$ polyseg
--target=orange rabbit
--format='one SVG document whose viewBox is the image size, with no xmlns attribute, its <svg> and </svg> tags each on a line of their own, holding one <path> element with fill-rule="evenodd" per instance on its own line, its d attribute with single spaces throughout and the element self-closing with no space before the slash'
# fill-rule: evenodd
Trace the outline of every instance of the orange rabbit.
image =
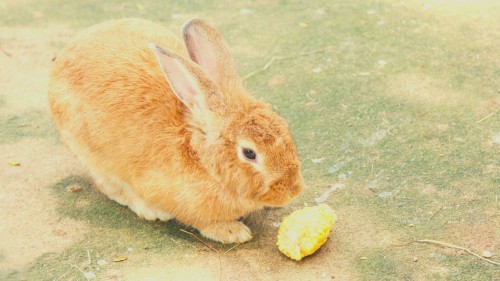
<svg viewBox="0 0 500 281">
<path fill-rule="evenodd" d="M 237 219 L 265 206 L 283 206 L 299 195 L 304 185 L 295 146 L 286 122 L 271 110 L 270 106 L 251 97 L 243 87 L 227 45 L 219 32 L 203 20 L 195 19 L 187 22 L 183 28 L 184 43 L 167 30 L 151 22 L 139 19 L 124 19 L 104 22 L 88 29 L 77 36 L 60 52 L 54 61 L 49 88 L 49 100 L 52 114 L 63 141 L 88 169 L 98 188 L 110 198 L 132 209 L 138 216 L 151 220 L 159 219 L 164 221 L 174 218 L 180 222 L 197 228 L 203 236 L 224 243 L 241 243 L 252 239 L 251 230 Z"/>
</svg>

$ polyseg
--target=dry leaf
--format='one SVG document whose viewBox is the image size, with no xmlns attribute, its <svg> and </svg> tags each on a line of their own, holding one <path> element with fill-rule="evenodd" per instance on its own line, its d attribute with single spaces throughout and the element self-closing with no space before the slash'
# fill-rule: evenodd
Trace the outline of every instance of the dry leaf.
<svg viewBox="0 0 500 281">
<path fill-rule="evenodd" d="M 121 262 L 126 260 L 129 258 L 126 256 L 120 256 L 122 257 L 117 257 L 113 259 L 113 262 Z"/>
<path fill-rule="evenodd" d="M 21 165 L 19 161 L 13 160 L 8 160 L 7 163 L 8 165 L 13 166 L 19 166 Z"/>
</svg>

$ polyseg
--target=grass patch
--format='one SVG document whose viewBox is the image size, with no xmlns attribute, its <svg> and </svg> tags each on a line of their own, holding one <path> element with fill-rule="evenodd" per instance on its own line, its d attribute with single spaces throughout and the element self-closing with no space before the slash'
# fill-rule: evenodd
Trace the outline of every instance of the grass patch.
<svg viewBox="0 0 500 281">
<path fill-rule="evenodd" d="M 115 0 L 104 3 L 94 0 L 82 2 L 71 2 L 59 0 L 45 0 L 41 1 L 32 1 L 27 5 L 14 5 L 10 8 L 6 9 L 0 11 L 0 22 L 5 25 L 21 25 L 28 26 L 41 25 L 46 25 L 54 21 L 64 22 L 76 27 L 82 27 L 100 22 L 105 20 L 130 17 L 140 17 L 163 22 L 168 22 L 178 17 L 185 17 L 186 14 L 193 14 L 220 8 L 220 4 L 203 1 L 150 1 L 141 2 L 135 1 L 121 1 Z M 35 16 L 37 12 L 40 16 Z"/>
<path fill-rule="evenodd" d="M 41 111 L 36 110 L 34 111 L 27 111 L 20 114 L 12 115 L 6 115 L 0 116 L 0 126 L 3 130 L 0 130 L 0 144 L 13 143 L 17 142 L 24 138 L 30 137 L 35 138 L 43 138 L 52 137 L 55 133 L 55 129 L 50 116 L 46 113 Z"/>
<path fill-rule="evenodd" d="M 402 279 L 403 275 L 399 273 L 398 265 L 391 257 L 387 256 L 387 252 L 384 251 L 384 253 L 378 252 L 374 252 L 369 254 L 362 257 L 358 257 L 358 261 L 356 263 L 356 267 L 361 273 L 361 280 L 391 280 Z M 365 273 L 371 272 L 370 277 Z"/>
</svg>

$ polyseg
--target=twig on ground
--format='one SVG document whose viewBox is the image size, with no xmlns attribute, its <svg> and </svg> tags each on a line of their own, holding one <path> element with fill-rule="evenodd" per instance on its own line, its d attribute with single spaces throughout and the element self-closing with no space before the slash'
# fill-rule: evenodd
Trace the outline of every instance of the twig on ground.
<svg viewBox="0 0 500 281">
<path fill-rule="evenodd" d="M 444 208 L 444 206 L 442 206 L 434 212 L 428 219 L 428 221 L 432 219 L 436 214 Z"/>
<path fill-rule="evenodd" d="M 220 251 L 219 251 L 204 241 L 195 234 L 189 231 L 182 229 L 179 230 L 193 237 L 197 240 L 204 244 L 205 246 L 217 254 L 219 262 L 219 280 L 222 280 L 222 262 L 221 255 Z M 235 248 L 241 244 L 237 244 L 232 247 L 228 250 L 224 252 L 227 253 L 234 249 Z M 198 250 L 196 247 L 192 246 L 194 248 L 197 250 Z"/>
<path fill-rule="evenodd" d="M 195 234 L 186 230 L 182 229 L 179 230 L 187 234 L 188 234 L 193 237 L 197 240 L 204 244 L 206 246 L 211 250 L 215 252 L 215 253 L 219 253 L 219 251 L 204 241 Z"/>
<path fill-rule="evenodd" d="M 419 240 L 414 240 L 407 243 L 392 245 L 397 247 L 402 246 L 406 246 L 413 243 L 421 243 L 432 244 L 450 248 L 464 251 L 483 260 L 487 262 L 495 265 L 500 266 L 500 262 L 497 262 L 490 259 L 488 259 L 466 248 L 459 246 L 440 241 L 435 240 L 421 239 L 417 239 Z"/>
<path fill-rule="evenodd" d="M 227 253 L 231 251 L 240 245 L 239 243 L 237 244 L 236 244 L 232 247 L 226 251 L 224 252 Z"/>
<path fill-rule="evenodd" d="M 242 78 L 242 81 L 249 79 L 249 78 L 267 70 L 275 61 L 279 61 L 288 60 L 295 58 L 307 56 L 310 56 L 322 53 L 324 53 L 333 49 L 333 48 L 334 47 L 330 46 L 329 47 L 322 49 L 314 51 L 308 52 L 303 52 L 297 55 L 285 56 L 272 56 L 270 60 L 264 65 L 264 67 L 258 70 L 252 72 L 246 75 Z"/>
<path fill-rule="evenodd" d="M 308 93 L 307 91 L 306 96 L 309 100 L 313 102 L 317 102 L 317 100 L 316 100 L 311 97 L 309 91 Z"/>
<path fill-rule="evenodd" d="M 396 247 L 402 247 L 412 244 L 416 242 L 416 240 L 412 240 L 412 241 L 400 244 L 391 244 L 391 246 Z"/>
<path fill-rule="evenodd" d="M 187 245 L 191 247 L 194 249 L 198 252 L 201 250 L 193 245 L 189 244 Z M 205 250 L 204 248 L 203 250 Z"/>
<path fill-rule="evenodd" d="M 493 116 L 497 113 L 499 112 L 497 111 L 495 111 L 493 112 L 481 119 L 475 122 L 475 126 L 476 125 L 488 119 Z"/>
<path fill-rule="evenodd" d="M 270 67 L 270 65 L 278 58 L 275 56 L 273 56 L 265 65 L 264 67 L 258 70 L 252 72 L 248 74 L 242 78 L 242 81 L 244 81 L 255 75 L 265 71 L 266 70 Z"/>
<path fill-rule="evenodd" d="M 90 280 L 91 280 L 82 269 L 81 269 L 77 266 L 72 264 L 70 265 L 80 271 L 85 279 L 89 281 Z"/>
<path fill-rule="evenodd" d="M 63 279 L 71 270 L 71 269 L 65 272 L 60 276 L 56 279 L 54 279 L 54 281 L 65 280 L 67 279 Z"/>
<path fill-rule="evenodd" d="M 0 49 L 2 52 L 3 53 L 7 56 L 10 57 L 12 57 L 12 54 L 3 49 Z"/>
<path fill-rule="evenodd" d="M 87 253 L 89 265 L 92 269 L 92 264 L 91 259 L 90 252 L 87 248 Z"/>
</svg>

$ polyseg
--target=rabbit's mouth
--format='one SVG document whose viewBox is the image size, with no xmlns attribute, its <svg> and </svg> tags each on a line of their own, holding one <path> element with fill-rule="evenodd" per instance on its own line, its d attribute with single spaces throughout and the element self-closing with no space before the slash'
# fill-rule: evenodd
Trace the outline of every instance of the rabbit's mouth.
<svg viewBox="0 0 500 281">
<path fill-rule="evenodd" d="M 287 185 L 281 182 L 278 182 L 272 185 L 271 185 L 267 193 L 266 193 L 261 197 L 261 201 L 267 206 L 272 207 L 282 207 L 286 205 L 299 196 L 304 188 L 304 183 L 298 183 L 290 185 Z"/>
</svg>

